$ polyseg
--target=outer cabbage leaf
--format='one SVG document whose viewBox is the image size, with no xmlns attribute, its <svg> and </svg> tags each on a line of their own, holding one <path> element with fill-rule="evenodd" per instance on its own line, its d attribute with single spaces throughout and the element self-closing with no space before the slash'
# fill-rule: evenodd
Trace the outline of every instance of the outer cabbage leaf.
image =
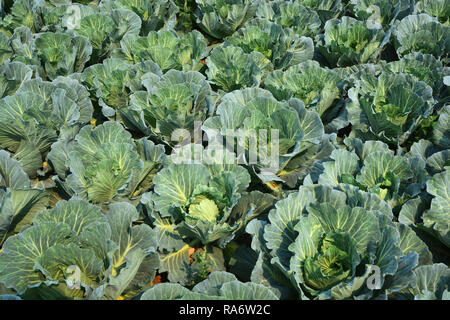
<svg viewBox="0 0 450 320">
<path fill-rule="evenodd" d="M 295 2 L 297 2 L 308 8 L 312 9 L 318 13 L 323 23 L 330 19 L 337 18 L 342 10 L 343 6 L 341 0 L 299 0 Z"/>
<path fill-rule="evenodd" d="M 107 282 L 102 289 L 108 298 L 116 299 L 126 291 L 128 295 L 134 294 L 143 288 L 148 287 L 156 274 L 156 270 L 159 265 L 159 258 L 156 249 L 158 245 L 156 233 L 146 224 L 132 225 L 140 217 L 135 207 L 130 204 L 124 202 L 112 204 L 106 216 L 106 219 L 111 228 L 111 240 L 117 245 L 117 249 L 112 257 L 109 268 L 107 271 Z"/>
<path fill-rule="evenodd" d="M 4 33 L 0 31 L 0 63 L 3 63 L 10 58 L 13 54 L 12 47 L 11 49 L 9 37 Z"/>
<path fill-rule="evenodd" d="M 182 271 L 185 261 L 188 265 L 189 260 L 188 251 L 189 247 L 184 242 L 181 236 L 175 228 L 176 223 L 176 219 L 169 217 L 162 217 L 154 208 L 154 204 L 153 200 L 154 194 L 149 192 L 142 195 L 140 202 L 145 208 L 146 216 L 154 228 L 158 235 L 158 241 L 159 245 L 158 250 L 161 252 L 179 252 L 175 255 L 181 259 L 178 259 L 177 270 Z"/>
<path fill-rule="evenodd" d="M 217 271 L 211 273 L 208 278 L 194 286 L 192 291 L 178 284 L 165 283 L 156 285 L 152 288 L 148 290 L 142 295 L 141 300 L 193 300 L 278 300 L 277 296 L 269 288 L 262 285 L 249 282 L 244 283 L 236 279 L 235 275 L 225 272 Z"/>
<path fill-rule="evenodd" d="M 20 62 L 6 62 L 0 65 L 0 75 L 1 73 L 0 82 L 0 97 L 14 94 L 16 91 L 22 84 L 24 82 L 31 79 L 32 75 L 32 69 Z"/>
<path fill-rule="evenodd" d="M 416 252 L 419 256 L 418 257 L 418 265 L 421 266 L 426 265 L 430 265 L 433 263 L 432 258 L 432 254 L 429 249 L 427 245 L 420 239 L 412 228 L 407 225 L 401 223 L 397 225 L 400 236 L 398 245 L 405 254 Z"/>
<path fill-rule="evenodd" d="M 181 285 L 177 283 L 162 283 L 154 286 L 143 293 L 140 300 L 205 300 L 205 296 L 192 292 L 188 289 Z"/>
<path fill-rule="evenodd" d="M 430 209 L 425 212 L 422 217 L 424 225 L 427 228 L 441 240 L 445 245 L 450 246 L 450 234 L 449 230 L 450 212 L 450 170 L 448 168 L 444 171 L 436 174 L 427 182 L 427 192 L 433 196 Z"/>
<path fill-rule="evenodd" d="M 432 137 L 432 141 L 442 149 L 450 149 L 450 106 L 445 106 L 440 112 L 438 121 L 433 129 Z"/>
<path fill-rule="evenodd" d="M 444 300 L 448 299 L 448 293 L 450 281 L 450 270 L 444 263 L 437 263 L 432 265 L 418 267 L 414 270 L 415 280 L 413 284 L 402 290 L 397 294 L 392 296 L 394 299 L 425 300 Z"/>
<path fill-rule="evenodd" d="M 410 151 L 405 155 L 408 157 L 418 157 L 426 162 L 426 169 L 430 176 L 440 172 L 444 171 L 446 167 L 450 165 L 450 150 L 444 149 L 438 144 L 434 144 L 427 140 L 421 140 L 412 144 Z M 435 127 L 438 128 L 438 126 Z"/>
<path fill-rule="evenodd" d="M 247 225 L 246 232 L 250 234 L 252 237 L 251 249 L 249 249 L 252 255 L 256 255 L 257 259 L 251 263 L 249 275 L 252 282 L 270 287 L 280 299 L 295 299 L 298 297 L 298 293 L 288 277 L 285 273 L 281 272 L 277 265 L 271 263 L 272 258 L 270 251 L 267 247 L 264 237 L 264 229 L 268 222 L 267 220 L 254 219 Z M 245 257 L 240 257 L 238 264 L 242 263 L 242 259 L 249 259 L 250 253 L 246 252 Z M 236 252 L 236 259 L 238 256 L 238 249 Z"/>
<path fill-rule="evenodd" d="M 141 195 L 153 186 L 153 178 L 161 167 L 165 156 L 165 147 L 162 145 L 153 143 L 153 142 L 145 138 L 135 140 L 136 147 L 140 160 L 143 161 L 143 168 L 133 172 L 131 180 L 129 181 L 125 192 L 130 198 L 134 199 Z"/>
<path fill-rule="evenodd" d="M 13 159 L 5 150 L 0 150 L 0 245 L 6 240 L 7 236 L 18 232 L 23 226 L 31 223 L 35 214 L 44 209 L 47 205 L 49 201 L 49 195 L 43 190 L 37 189 L 33 189 L 27 174 L 22 170 L 20 162 Z"/>
</svg>

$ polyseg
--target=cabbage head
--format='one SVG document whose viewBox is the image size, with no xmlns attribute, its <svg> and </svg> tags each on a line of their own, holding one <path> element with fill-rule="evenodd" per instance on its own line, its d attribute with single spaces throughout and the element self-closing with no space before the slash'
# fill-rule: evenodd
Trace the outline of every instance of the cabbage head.
<svg viewBox="0 0 450 320">
<path fill-rule="evenodd" d="M 420 261 L 426 265 L 431 263 L 431 255 L 426 246 L 409 227 L 392 221 L 393 216 L 389 205 L 375 195 L 361 191 L 354 187 L 346 187 L 339 189 L 319 185 L 301 186 L 299 191 L 292 193 L 286 198 L 277 202 L 274 209 L 269 213 L 268 222 L 260 227 L 257 232 L 258 221 L 252 222 L 247 228 L 254 237 L 254 247 L 263 258 L 266 267 L 272 269 L 273 273 L 281 271 L 296 289 L 301 299 L 385 299 L 390 295 L 414 285 L 413 270 Z M 378 280 L 371 276 L 375 269 L 378 274 Z"/>
<path fill-rule="evenodd" d="M 399 73 L 382 72 L 378 77 L 374 74 L 369 72 L 363 72 L 357 81 L 355 87 L 349 90 L 349 97 L 352 101 L 348 106 L 349 120 L 352 125 L 352 130 L 354 135 L 366 140 L 377 139 L 393 145 L 402 145 L 420 124 L 423 120 L 427 118 L 431 112 L 434 101 L 432 94 L 432 88 L 424 82 L 417 80 L 417 78 L 409 74 Z"/>
</svg>

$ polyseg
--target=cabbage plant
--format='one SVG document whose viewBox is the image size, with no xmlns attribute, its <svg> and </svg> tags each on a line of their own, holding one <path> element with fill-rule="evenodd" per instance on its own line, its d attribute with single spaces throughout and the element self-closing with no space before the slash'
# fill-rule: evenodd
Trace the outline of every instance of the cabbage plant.
<svg viewBox="0 0 450 320">
<path fill-rule="evenodd" d="M 18 27 L 26 27 L 30 29 L 33 33 L 39 32 L 44 26 L 44 16 L 47 11 L 45 7 L 45 2 L 41 0 L 19 0 L 14 2 L 8 14 L 1 19 L 0 24 L 0 30 L 10 34 L 13 33 L 13 30 Z"/>
<path fill-rule="evenodd" d="M 190 290 L 178 284 L 165 283 L 156 285 L 143 293 L 140 300 L 278 300 L 278 297 L 272 292 L 270 288 L 260 284 L 255 284 L 251 282 L 241 282 L 231 273 L 220 271 L 216 271 L 210 274 L 208 278 L 197 284 Z"/>
<path fill-rule="evenodd" d="M 238 164 L 234 154 L 220 149 L 205 149 L 199 144 L 189 144 L 179 150 L 166 160 L 166 165 L 154 178 L 154 192 L 145 195 L 141 201 L 145 203 L 156 218 L 171 218 L 176 226 L 175 233 L 182 237 L 187 237 L 205 245 L 214 242 L 223 247 L 233 239 L 234 235 L 244 227 L 248 221 L 257 215 L 270 204 L 273 197 L 256 191 L 249 194 L 246 190 L 250 183 L 250 176 L 246 169 Z M 196 159 L 200 160 L 197 164 Z"/>
<path fill-rule="evenodd" d="M 8 238 L 3 247 L 3 251 L 0 255 L 0 279 L 8 287 L 33 298 L 51 297 L 55 299 L 80 299 L 84 298 L 97 299 L 116 299 L 122 295 L 132 294 L 137 290 L 148 285 L 154 277 L 159 264 L 159 257 L 155 252 L 157 245 L 156 233 L 147 224 L 132 225 L 138 218 L 138 213 L 134 207 L 127 203 L 118 203 L 111 205 L 106 215 L 102 213 L 100 208 L 76 198 L 66 201 L 60 201 L 53 209 L 41 211 L 34 219 L 32 226 L 23 230 L 18 235 Z M 78 280 L 74 275 L 79 274 Z"/>
<path fill-rule="evenodd" d="M 44 165 L 47 154 L 50 150 L 52 144 L 59 138 L 76 131 L 92 118 L 93 107 L 86 89 L 76 80 L 59 77 L 52 82 L 47 82 L 40 79 L 33 79 L 23 82 L 14 95 L 4 97 L 0 102 L 0 146 L 15 154 L 15 158 L 22 163 L 24 171 L 33 179 Z"/>
<path fill-rule="evenodd" d="M 87 62 L 91 59 L 92 47 L 87 38 L 78 35 L 72 31 L 62 32 L 43 32 L 33 36 L 30 29 L 26 27 L 20 27 L 15 29 L 13 35 L 8 39 L 0 40 L 0 42 L 4 42 L 5 47 L 2 51 L 6 54 L 11 61 L 24 63 L 33 69 L 41 78 L 48 80 L 53 80 L 59 76 L 66 76 L 78 72 L 82 72 Z"/>
<path fill-rule="evenodd" d="M 225 145 L 237 138 L 237 146 L 245 151 L 241 156 L 246 164 L 253 168 L 260 179 L 265 183 L 277 181 L 284 182 L 291 186 L 295 186 L 300 178 L 302 178 L 308 174 L 307 164 L 312 166 L 315 162 L 328 156 L 329 144 L 328 139 L 324 134 L 324 127 L 317 112 L 308 110 L 300 100 L 292 98 L 287 101 L 277 101 L 270 92 L 259 88 L 249 88 L 230 92 L 223 97 L 216 111 L 217 115 L 206 120 L 203 125 L 209 139 L 222 138 Z M 260 129 L 268 130 L 266 136 L 262 135 Z M 252 133 L 256 135 L 254 138 L 250 137 Z M 233 144 L 229 147 L 234 148 Z"/>
<path fill-rule="evenodd" d="M 124 36 L 129 35 L 136 35 L 140 33 L 142 21 L 137 14 L 127 9 L 114 9 L 109 11 L 104 10 L 91 13 L 87 12 L 81 16 L 79 24 L 75 30 L 78 34 L 87 37 L 92 46 L 92 61 L 100 61 L 105 58 L 107 58 L 113 49 L 117 46 Z"/>
<path fill-rule="evenodd" d="M 252 222 L 247 229 L 254 236 L 255 248 L 260 248 L 259 254 L 264 255 L 267 267 L 281 271 L 296 289 L 301 299 L 384 299 L 400 290 L 413 286 L 413 270 L 418 264 L 418 259 L 427 264 L 431 264 L 431 255 L 426 246 L 409 228 L 404 225 L 392 222 L 393 215 L 389 206 L 375 195 L 361 191 L 354 187 L 347 187 L 339 190 L 319 185 L 301 186 L 299 191 L 292 193 L 286 198 L 277 202 L 276 207 L 269 214 L 267 224 Z M 369 277 L 374 269 L 378 270 L 380 278 L 377 284 Z"/>
<path fill-rule="evenodd" d="M 438 59 L 440 59 L 444 64 L 448 64 L 450 40 L 450 27 L 441 24 L 437 19 L 432 17 L 425 13 L 407 16 L 403 19 L 398 24 L 393 34 L 395 38 L 394 44 L 400 57 L 412 52 L 419 52 L 425 54 L 431 54 Z"/>
<path fill-rule="evenodd" d="M 417 79 L 424 82 L 432 88 L 434 98 L 438 100 L 440 103 L 444 103 L 448 102 L 449 96 L 449 91 L 448 86 L 444 85 L 443 78 L 449 74 L 450 70 L 448 67 L 444 67 L 441 61 L 437 59 L 431 54 L 423 54 L 418 52 L 414 52 L 404 56 L 399 60 L 388 63 L 383 69 L 383 70 L 395 73 L 407 73 L 417 77 Z"/>
<path fill-rule="evenodd" d="M 145 73 L 153 73 L 158 75 L 162 74 L 161 69 L 154 62 L 148 61 L 143 62 L 132 65 L 121 59 L 116 58 L 105 59 L 102 64 L 95 64 L 85 69 L 80 77 L 82 81 L 90 91 L 93 100 L 97 102 L 102 108 L 102 112 L 105 117 L 116 119 L 121 117 L 117 113 L 120 109 L 129 105 L 129 99 L 132 92 L 142 89 L 141 78 Z"/>
<path fill-rule="evenodd" d="M 161 261 L 160 272 L 167 272 L 171 282 L 177 282 L 183 285 L 191 285 L 205 278 L 210 271 L 224 271 L 224 259 L 222 249 L 244 230 L 247 223 L 262 213 L 272 205 L 274 197 L 256 190 L 249 192 L 250 176 L 246 169 L 238 164 L 235 154 L 220 148 L 211 146 L 205 149 L 198 143 L 179 147 L 165 162 L 164 167 L 154 178 L 154 190 L 143 195 L 141 200 L 148 218 L 158 232 Z M 189 252 L 191 248 L 196 248 L 200 254 L 192 256 L 193 264 Z"/>
<path fill-rule="evenodd" d="M 284 71 L 276 70 L 267 76 L 264 80 L 264 87 L 272 93 L 277 100 L 287 100 L 291 98 L 296 98 L 304 102 L 305 106 L 308 110 L 314 110 L 319 114 L 327 132 L 334 132 L 344 127 L 348 124 L 344 95 L 345 84 L 336 72 L 327 68 L 322 68 L 317 61 L 307 61 L 290 67 Z"/>
<path fill-rule="evenodd" d="M 419 0 L 415 2 L 415 13 L 426 13 L 431 16 L 438 18 L 439 22 L 447 26 L 449 25 L 450 13 L 450 2 L 447 0 Z"/>
<path fill-rule="evenodd" d="M 83 127 L 76 136 L 72 144 L 63 144 L 55 148 L 55 152 L 51 156 L 51 160 L 59 163 L 61 171 L 59 172 L 62 177 L 66 176 L 65 180 L 55 177 L 56 182 L 60 185 L 66 193 L 97 203 L 109 202 L 115 200 L 123 199 L 129 202 L 137 198 L 151 187 L 153 176 L 159 168 L 164 154 L 164 147 L 153 143 L 145 138 L 135 141 L 131 140 L 131 135 L 118 122 L 108 121 L 94 128 L 90 125 Z M 65 173 L 70 170 L 69 174 Z"/>
<path fill-rule="evenodd" d="M 259 52 L 263 54 L 265 58 L 269 60 L 275 69 L 281 69 L 313 58 L 314 50 L 314 45 L 312 39 L 307 37 L 299 37 L 289 29 L 284 29 L 276 24 L 263 19 L 253 19 L 226 40 L 225 43 L 241 48 L 248 54 L 252 52 Z"/>
<path fill-rule="evenodd" d="M 410 14 L 411 14 L 414 9 L 414 2 L 409 0 L 361 0 L 351 0 L 350 3 L 354 13 L 358 19 L 363 20 L 375 21 L 379 23 L 387 30 L 394 23 L 396 19 L 401 19 Z"/>
<path fill-rule="evenodd" d="M 360 79 L 356 81 L 355 87 L 349 90 L 349 97 L 352 101 L 348 106 L 349 120 L 352 125 L 353 133 L 358 137 L 366 139 L 377 139 L 392 144 L 402 145 L 408 139 L 411 134 L 430 113 L 434 102 L 432 94 L 432 88 L 412 75 L 401 73 L 395 73 L 383 72 L 378 76 L 375 74 L 369 72 L 360 74 Z"/>
<path fill-rule="evenodd" d="M 323 23 L 330 19 L 337 18 L 340 14 L 343 8 L 343 2 L 345 1 L 339 0 L 298 0 L 294 2 L 302 4 L 302 5 L 315 11 L 318 13 Z"/>
<path fill-rule="evenodd" d="M 358 139 L 346 138 L 344 141 L 347 149 L 337 149 L 332 152 L 329 160 L 322 162 L 324 172 L 319 175 L 318 183 L 322 185 L 336 187 L 342 184 L 350 184 L 358 187 L 362 190 L 375 194 L 381 199 L 387 201 L 392 208 L 397 208 L 411 198 L 416 196 L 422 192 L 425 187 L 425 181 L 427 174 L 425 170 L 425 161 L 418 157 L 405 157 L 395 154 L 389 149 L 388 145 L 378 141 L 367 141 L 363 143 Z"/>
<path fill-rule="evenodd" d="M 19 232 L 25 226 L 31 224 L 35 214 L 45 209 L 49 201 L 49 196 L 47 192 L 39 188 L 35 187 L 25 171 L 23 170 L 20 162 L 11 157 L 9 153 L 0 149 L 0 246 L 11 235 Z"/>
<path fill-rule="evenodd" d="M 381 50 L 386 43 L 385 38 L 385 33 L 379 23 L 371 23 L 357 20 L 351 17 L 345 16 L 340 19 L 332 19 L 327 21 L 325 25 L 325 30 L 324 34 L 317 37 L 317 46 L 320 53 L 330 67 L 342 67 L 371 62 L 377 62 L 379 58 Z"/>
<path fill-rule="evenodd" d="M 317 12 L 300 4 L 298 1 L 293 2 L 292 1 L 281 1 L 269 1 L 263 2 L 258 6 L 257 17 L 274 22 L 282 28 L 291 28 L 294 32 L 296 34 L 300 36 L 304 36 L 313 38 L 320 33 L 322 24 L 319 16 Z"/>
<path fill-rule="evenodd" d="M 247 55 L 242 48 L 230 45 L 228 46 L 220 46 L 213 49 L 206 60 L 207 67 L 206 74 L 211 82 L 219 88 L 227 92 L 248 87 L 255 87 L 259 86 L 264 71 L 268 71 L 272 68 L 271 64 L 262 53 L 253 51 Z"/>
<path fill-rule="evenodd" d="M 144 75 L 142 82 L 147 91 L 137 91 L 130 96 L 130 113 L 137 113 L 143 117 L 146 125 L 154 134 L 158 134 L 164 137 L 164 140 L 170 143 L 172 139 L 179 139 L 173 136 L 180 129 L 185 129 L 192 133 L 196 121 L 201 122 L 207 118 L 213 111 L 215 98 L 210 86 L 204 76 L 198 72 L 194 71 L 184 72 L 172 69 L 163 75 L 159 76 L 152 74 Z M 178 143 L 178 141 L 172 141 L 172 143 Z"/>
<path fill-rule="evenodd" d="M 145 61 L 151 61 L 155 63 L 164 71 L 174 69 L 186 71 L 191 70 L 199 71 L 204 65 L 199 61 L 207 55 L 206 50 L 207 45 L 203 35 L 199 32 L 195 30 L 180 37 L 174 31 L 162 30 L 157 32 L 153 31 L 142 37 L 134 35 L 125 36 L 120 43 L 120 49 L 113 50 L 112 57 L 124 60 L 132 64 L 139 63 Z"/>
<path fill-rule="evenodd" d="M 256 15 L 257 3 L 250 0 L 196 0 L 197 7 L 195 11 L 196 21 L 200 28 L 209 35 L 214 38 L 220 39 L 232 34 L 248 20 Z"/>
<path fill-rule="evenodd" d="M 151 31 L 156 31 L 161 29 L 174 27 L 176 22 L 176 15 L 179 10 L 172 0 L 156 0 L 158 1 L 150 0 L 139 1 L 133 0 L 108 0 L 101 2 L 101 6 L 108 11 L 120 8 L 132 11 L 137 14 L 142 22 L 141 30 L 141 34 L 146 34 Z"/>
<path fill-rule="evenodd" d="M 35 47 L 39 58 L 43 63 L 44 72 L 43 77 L 52 80 L 59 76 L 66 76 L 76 72 L 82 72 L 86 63 L 90 59 L 93 49 L 87 38 L 73 34 L 68 32 L 64 33 L 54 33 L 49 32 L 39 34 L 35 41 Z"/>
</svg>

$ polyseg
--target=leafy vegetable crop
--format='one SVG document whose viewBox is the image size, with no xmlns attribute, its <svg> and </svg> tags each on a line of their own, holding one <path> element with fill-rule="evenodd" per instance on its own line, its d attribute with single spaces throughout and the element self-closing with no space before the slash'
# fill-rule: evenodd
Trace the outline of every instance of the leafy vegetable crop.
<svg viewBox="0 0 450 320">
<path fill-rule="evenodd" d="M 181 299 L 196 300 L 450 300 L 450 2 L 446 0 L 57 0 L 0 0 L 0 300 L 12 299 L 161 300 Z"/>
</svg>

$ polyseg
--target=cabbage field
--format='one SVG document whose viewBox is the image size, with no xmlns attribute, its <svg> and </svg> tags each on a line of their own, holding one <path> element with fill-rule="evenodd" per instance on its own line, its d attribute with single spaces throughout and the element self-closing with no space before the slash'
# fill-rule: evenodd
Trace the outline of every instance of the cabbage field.
<svg viewBox="0 0 450 320">
<path fill-rule="evenodd" d="M 0 300 L 414 300 L 450 300 L 450 0 L 45 0 L 0 0 Z"/>
</svg>

